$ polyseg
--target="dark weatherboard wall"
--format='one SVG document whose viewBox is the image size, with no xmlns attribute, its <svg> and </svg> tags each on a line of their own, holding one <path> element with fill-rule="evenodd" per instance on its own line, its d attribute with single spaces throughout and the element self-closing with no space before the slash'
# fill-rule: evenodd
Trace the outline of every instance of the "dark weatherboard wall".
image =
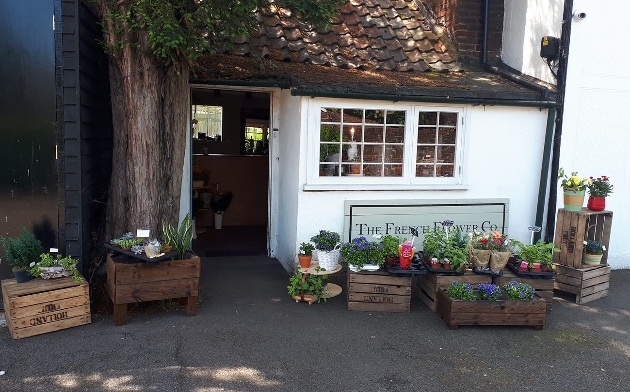
<svg viewBox="0 0 630 392">
<path fill-rule="evenodd" d="M 32 0 L 26 1 L 0 0 L 0 158 L 0 236 L 16 236 L 22 226 L 34 232 L 46 249 L 59 244 L 59 175 L 61 167 L 58 151 L 61 141 L 61 130 L 58 124 L 56 104 L 55 33 L 53 29 L 54 0 Z M 0 266 L 0 279 L 11 278 L 10 269 L 5 261 Z"/>
</svg>

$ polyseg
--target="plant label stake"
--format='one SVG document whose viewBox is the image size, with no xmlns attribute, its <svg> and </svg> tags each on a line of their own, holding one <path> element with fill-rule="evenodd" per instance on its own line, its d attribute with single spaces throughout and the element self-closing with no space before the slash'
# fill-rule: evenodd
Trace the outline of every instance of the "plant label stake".
<svg viewBox="0 0 630 392">
<path fill-rule="evenodd" d="M 534 241 L 534 234 L 541 231 L 541 227 L 535 226 L 528 226 L 528 230 L 531 231 L 531 237 L 530 244 L 533 245 Z"/>
<path fill-rule="evenodd" d="M 139 238 L 149 238 L 150 236 L 150 230 L 140 229 L 138 229 L 137 232 L 136 237 Z"/>
<path fill-rule="evenodd" d="M 449 228 L 453 226 L 454 225 L 454 221 L 448 220 L 444 220 L 446 221 L 441 222 L 442 227 L 445 229 L 446 239 L 448 242 L 448 238 Z"/>
<path fill-rule="evenodd" d="M 49 254 L 50 253 L 57 253 L 59 252 L 58 248 L 50 248 Z"/>
</svg>

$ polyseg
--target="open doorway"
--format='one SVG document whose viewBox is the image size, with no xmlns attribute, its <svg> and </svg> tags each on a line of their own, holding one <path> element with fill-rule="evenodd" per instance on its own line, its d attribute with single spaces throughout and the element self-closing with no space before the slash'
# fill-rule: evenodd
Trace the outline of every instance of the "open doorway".
<svg viewBox="0 0 630 392">
<path fill-rule="evenodd" d="M 192 210 L 197 236 L 193 243 L 193 250 L 202 257 L 268 255 L 269 155 L 269 134 L 271 98 L 270 93 L 254 91 L 240 91 L 192 87 L 191 92 L 192 151 Z"/>
</svg>

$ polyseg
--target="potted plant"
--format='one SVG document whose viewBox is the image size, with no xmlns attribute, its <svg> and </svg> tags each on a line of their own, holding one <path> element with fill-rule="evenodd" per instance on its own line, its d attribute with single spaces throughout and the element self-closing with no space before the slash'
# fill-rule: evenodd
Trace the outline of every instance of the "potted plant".
<svg viewBox="0 0 630 392">
<path fill-rule="evenodd" d="M 495 284 L 491 283 L 482 283 L 477 286 L 477 290 L 476 295 L 477 299 L 482 300 L 489 300 L 494 301 L 498 300 L 501 296 L 502 292 L 499 286 Z"/>
<path fill-rule="evenodd" d="M 480 232 L 475 232 L 470 235 L 471 239 L 470 240 L 471 254 L 473 265 L 476 269 L 480 270 L 484 270 L 488 267 L 492 250 L 490 242 L 490 235 Z"/>
<path fill-rule="evenodd" d="M 298 302 L 301 301 L 305 301 L 311 304 L 314 302 L 319 302 L 322 296 L 324 288 L 324 282 L 328 277 L 325 275 L 320 275 L 296 273 L 296 274 L 290 277 L 290 283 L 287 287 L 288 294 Z"/>
<path fill-rule="evenodd" d="M 459 300 L 472 300 L 477 299 L 473 289 L 472 285 L 470 284 L 458 281 L 454 281 L 446 288 L 446 295 L 451 298 Z"/>
<path fill-rule="evenodd" d="M 212 193 L 212 198 L 209 203 L 211 208 L 214 212 L 214 221 L 215 229 L 222 229 L 223 217 L 224 213 L 230 205 L 233 198 L 233 193 L 229 191 L 227 192 L 223 192 L 219 191 L 219 184 L 215 182 L 216 189 Z"/>
<path fill-rule="evenodd" d="M 35 238 L 33 234 L 24 227 L 22 227 L 20 236 L 15 238 L 10 238 L 0 237 L 5 253 L 4 258 L 12 267 L 13 274 L 18 283 L 24 283 L 34 278 L 27 269 L 38 260 L 43 252 L 42 243 Z"/>
<path fill-rule="evenodd" d="M 446 246 L 446 234 L 444 229 L 439 228 L 435 228 L 424 233 L 423 244 L 423 257 L 425 261 L 431 265 L 431 268 L 441 268 L 441 264 L 443 263 L 444 253 Z"/>
<path fill-rule="evenodd" d="M 298 258 L 300 265 L 300 267 L 305 269 L 310 267 L 312 258 L 312 252 L 315 248 L 314 245 L 309 242 L 302 242 L 299 249 Z"/>
<path fill-rule="evenodd" d="M 511 255 L 508 237 L 497 231 L 493 231 L 490 233 L 488 246 L 491 251 L 490 255 L 489 264 L 490 269 L 495 273 L 500 273 L 507 263 Z"/>
<path fill-rule="evenodd" d="M 577 172 L 572 172 L 570 176 L 566 174 L 563 168 L 560 168 L 558 174 L 558 179 L 561 180 L 561 185 L 564 192 L 564 209 L 567 211 L 581 211 L 584 200 L 586 187 L 592 182 L 589 178 L 579 178 Z"/>
<path fill-rule="evenodd" d="M 193 230 L 189 214 L 187 214 L 182 221 L 177 229 L 169 224 L 163 223 L 162 227 L 164 242 L 174 250 L 177 254 L 178 260 L 183 260 L 186 253 L 188 252 L 192 252 L 191 247 L 193 234 Z"/>
<path fill-rule="evenodd" d="M 341 246 L 341 253 L 343 256 L 343 260 L 348 263 L 351 271 L 357 272 L 365 268 L 367 264 L 374 266 L 372 269 L 377 269 L 384 264 L 384 253 L 382 243 L 368 241 L 364 235 L 353 239 L 349 242 Z"/>
<path fill-rule="evenodd" d="M 601 260 L 606 249 L 605 245 L 600 241 L 588 240 L 584 241 L 584 245 L 582 259 L 582 263 L 590 265 L 597 265 L 601 264 Z"/>
<path fill-rule="evenodd" d="M 43 253 L 39 262 L 29 269 L 30 274 L 36 277 L 42 277 L 43 279 L 47 279 L 71 276 L 76 282 L 81 283 L 82 281 L 82 277 L 76 267 L 78 260 L 74 259 L 70 256 L 62 257 L 58 254 L 54 258 L 48 253 Z"/>
<path fill-rule="evenodd" d="M 449 232 L 447 243 L 443 253 L 443 265 L 445 269 L 453 269 L 460 271 L 466 268 L 469 260 L 468 241 L 468 235 L 459 229 L 456 229 Z"/>
<path fill-rule="evenodd" d="M 590 177 L 590 183 L 587 187 L 589 192 L 589 198 L 587 204 L 587 209 L 595 211 L 601 211 L 605 209 L 605 198 L 613 192 L 613 186 L 610 182 L 610 179 L 606 176 L 602 176 L 597 178 Z"/>
<path fill-rule="evenodd" d="M 338 265 L 339 256 L 340 254 L 339 249 L 341 245 L 339 244 L 340 236 L 338 233 L 326 230 L 320 230 L 319 233 L 311 238 L 311 242 L 315 243 L 315 247 L 318 251 L 317 254 L 320 268 L 322 268 L 328 271 L 332 271 L 336 269 Z"/>
<path fill-rule="evenodd" d="M 525 245 L 517 241 L 513 241 L 516 246 L 515 251 L 518 259 L 521 260 L 520 270 L 526 266 L 522 263 L 526 263 L 528 270 L 535 272 L 541 272 L 541 264 L 550 265 L 553 259 L 553 253 L 561 251 L 557 248 L 556 248 L 553 243 L 547 243 L 539 239 L 535 244 Z"/>
<path fill-rule="evenodd" d="M 382 243 L 385 260 L 388 266 L 392 266 L 395 264 L 396 258 L 398 255 L 398 251 L 400 243 L 400 239 L 397 237 L 388 234 L 381 237 L 380 241 L 381 245 Z"/>
</svg>

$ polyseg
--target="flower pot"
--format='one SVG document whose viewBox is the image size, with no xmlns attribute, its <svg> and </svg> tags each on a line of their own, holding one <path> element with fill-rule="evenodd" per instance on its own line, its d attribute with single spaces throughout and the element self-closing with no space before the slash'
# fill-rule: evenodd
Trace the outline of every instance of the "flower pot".
<svg viewBox="0 0 630 392">
<path fill-rule="evenodd" d="M 327 271 L 334 271 L 337 267 L 340 253 L 339 246 L 337 248 L 331 251 L 318 250 L 318 259 L 320 268 L 324 268 Z"/>
<path fill-rule="evenodd" d="M 306 269 L 310 267 L 312 259 L 312 255 L 300 255 L 302 254 L 298 255 L 298 258 L 300 265 L 301 268 Z"/>
<path fill-rule="evenodd" d="M 528 263 L 526 262 L 521 262 L 518 266 L 517 270 L 523 272 L 527 272 L 529 270 Z"/>
<path fill-rule="evenodd" d="M 604 255 L 598 254 L 599 255 L 594 254 L 590 254 L 584 253 L 582 256 L 582 261 L 584 264 L 591 265 L 597 265 L 601 264 L 601 260 L 603 256 Z"/>
<path fill-rule="evenodd" d="M 386 259 L 385 257 L 386 264 L 391 267 L 395 264 L 396 258 L 394 257 L 387 257 Z"/>
<path fill-rule="evenodd" d="M 541 272 L 547 272 L 549 271 L 549 267 L 546 265 L 541 265 Z"/>
<path fill-rule="evenodd" d="M 589 210 L 596 211 L 603 211 L 605 208 L 605 202 L 606 198 L 604 197 L 589 196 L 588 202 L 587 203 L 587 207 Z"/>
<path fill-rule="evenodd" d="M 489 264 L 491 270 L 495 273 L 501 272 L 507 263 L 512 253 L 508 251 L 506 252 L 491 252 Z"/>
<path fill-rule="evenodd" d="M 567 211 L 572 211 L 574 212 L 583 210 L 582 208 L 585 196 L 585 190 L 577 191 L 564 190 L 564 209 Z"/>
<path fill-rule="evenodd" d="M 488 266 L 490 258 L 491 250 L 473 249 L 471 250 L 473 262 L 473 266 L 481 270 L 485 269 Z"/>
<path fill-rule="evenodd" d="M 24 283 L 29 281 L 35 278 L 35 277 L 28 272 L 28 270 L 22 269 L 20 270 L 12 270 L 14 276 L 18 284 L 19 283 Z"/>
<path fill-rule="evenodd" d="M 541 267 L 540 263 L 533 263 L 531 268 L 529 270 L 532 272 L 541 272 Z"/>
<path fill-rule="evenodd" d="M 451 269 L 450 261 L 444 261 L 443 268 L 449 270 Z"/>
<path fill-rule="evenodd" d="M 430 261 L 430 267 L 434 269 L 439 269 L 441 268 L 441 264 L 439 263 L 438 262 L 436 258 L 432 258 Z"/>
</svg>

